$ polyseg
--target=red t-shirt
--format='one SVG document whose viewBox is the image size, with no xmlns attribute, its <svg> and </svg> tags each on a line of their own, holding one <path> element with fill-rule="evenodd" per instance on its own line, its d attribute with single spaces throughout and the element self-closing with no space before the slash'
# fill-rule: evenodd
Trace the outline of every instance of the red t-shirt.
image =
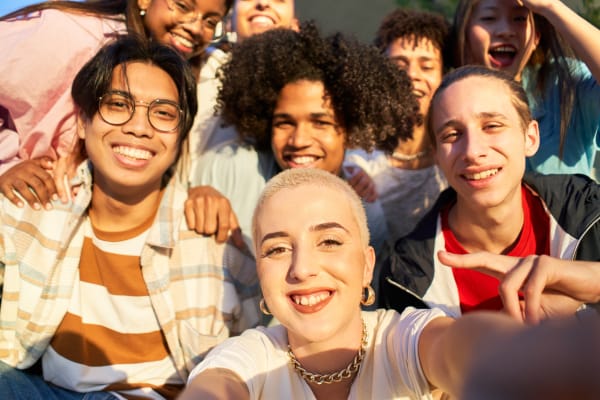
<svg viewBox="0 0 600 400">
<path fill-rule="evenodd" d="M 522 205 L 524 213 L 524 224 L 516 242 L 506 255 L 518 257 L 533 255 L 549 254 L 550 238 L 549 217 L 545 211 L 540 199 L 522 185 Z M 480 272 L 466 269 L 453 268 L 453 274 L 458 290 L 462 314 L 475 310 L 499 310 L 503 308 L 502 301 L 498 294 L 499 280 Z M 445 247 L 448 252 L 462 254 L 468 253 L 458 241 L 449 227 L 448 220 L 449 211 L 453 204 L 452 204 L 442 210 L 442 229 L 445 241 Z"/>
</svg>

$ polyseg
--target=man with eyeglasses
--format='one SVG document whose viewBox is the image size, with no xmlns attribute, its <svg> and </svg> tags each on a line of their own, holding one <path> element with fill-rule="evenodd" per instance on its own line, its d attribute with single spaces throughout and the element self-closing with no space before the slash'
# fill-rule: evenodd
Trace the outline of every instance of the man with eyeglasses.
<svg viewBox="0 0 600 400">
<path fill-rule="evenodd" d="M 259 322 L 258 298 L 259 290 L 253 260 L 230 245 L 218 245 L 214 239 L 188 231 L 182 214 L 187 191 L 175 170 L 197 107 L 194 80 L 188 65 L 171 47 L 133 37 L 122 37 L 104 48 L 82 68 L 73 82 L 72 94 L 77 110 L 77 132 L 88 159 L 78 167 L 79 191 L 66 205 L 56 200 L 51 211 L 18 207 L 0 195 L 0 352 L 0 398 L 38 400 L 143 398 L 148 399 L 174 399 L 183 387 L 190 371 L 215 344 Z"/>
</svg>

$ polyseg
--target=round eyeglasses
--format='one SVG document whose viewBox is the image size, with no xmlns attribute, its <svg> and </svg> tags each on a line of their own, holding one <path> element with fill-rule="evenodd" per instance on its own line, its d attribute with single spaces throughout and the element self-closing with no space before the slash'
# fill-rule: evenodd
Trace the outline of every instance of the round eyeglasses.
<svg viewBox="0 0 600 400">
<path fill-rule="evenodd" d="M 192 23 L 200 20 L 202 28 L 205 32 L 212 33 L 214 38 L 213 40 L 223 35 L 222 22 L 222 17 L 219 15 L 204 15 L 201 13 L 196 11 L 195 6 L 190 0 L 166 0 L 168 8 L 177 15 L 178 22 L 187 23 Z"/>
<path fill-rule="evenodd" d="M 182 111 L 177 103 L 173 101 L 164 99 L 155 99 L 149 103 L 141 101 L 135 101 L 127 94 L 116 92 L 108 92 L 99 98 L 99 105 L 98 110 L 101 117 L 106 123 L 117 126 L 123 125 L 132 119 L 135 112 L 136 106 L 140 106 L 147 107 L 147 117 L 150 124 L 154 129 L 164 133 L 171 133 L 176 131 L 180 124 Z"/>
</svg>

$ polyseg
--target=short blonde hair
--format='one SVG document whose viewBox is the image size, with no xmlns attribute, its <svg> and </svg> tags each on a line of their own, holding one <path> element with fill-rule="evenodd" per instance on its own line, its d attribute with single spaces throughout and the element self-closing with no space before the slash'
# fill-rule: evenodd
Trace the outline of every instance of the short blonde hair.
<svg viewBox="0 0 600 400">
<path fill-rule="evenodd" d="M 294 189 L 303 186 L 311 185 L 321 188 L 328 188 L 345 194 L 348 199 L 350 207 L 359 229 L 361 240 L 365 246 L 369 245 L 370 237 L 367 222 L 366 214 L 361 200 L 352 187 L 346 181 L 335 175 L 329 172 L 315 168 L 291 168 L 283 171 L 268 181 L 258 200 L 257 204 L 254 211 L 252 222 L 252 235 L 254 244 L 258 243 L 257 223 L 263 206 L 274 195 L 284 189 Z"/>
</svg>

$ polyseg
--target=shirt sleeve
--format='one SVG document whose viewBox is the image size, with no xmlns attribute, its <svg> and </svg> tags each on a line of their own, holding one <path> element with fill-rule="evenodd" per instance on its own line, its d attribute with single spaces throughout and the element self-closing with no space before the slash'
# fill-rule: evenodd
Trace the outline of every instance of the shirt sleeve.
<svg viewBox="0 0 600 400">
<path fill-rule="evenodd" d="M 0 66 L 0 105 L 7 110 L 18 134 L 18 142 L 11 140 L 9 145 L 0 147 L 0 163 L 10 160 L 20 160 L 40 157 L 45 155 L 54 158 L 70 150 L 76 131 L 74 104 L 71 98 L 71 84 L 78 71 L 114 33 L 123 26 L 120 22 L 55 10 L 47 10 L 10 20 L 0 21 L 0 52 L 2 59 Z"/>
<path fill-rule="evenodd" d="M 400 315 L 397 321 L 393 326 L 391 333 L 392 337 L 392 360 L 396 368 L 396 372 L 409 389 L 419 397 L 426 396 L 430 391 L 429 384 L 420 364 L 418 347 L 420 335 L 427 324 L 434 319 L 446 316 L 443 311 L 436 309 L 416 309 L 410 306 Z"/>
</svg>

